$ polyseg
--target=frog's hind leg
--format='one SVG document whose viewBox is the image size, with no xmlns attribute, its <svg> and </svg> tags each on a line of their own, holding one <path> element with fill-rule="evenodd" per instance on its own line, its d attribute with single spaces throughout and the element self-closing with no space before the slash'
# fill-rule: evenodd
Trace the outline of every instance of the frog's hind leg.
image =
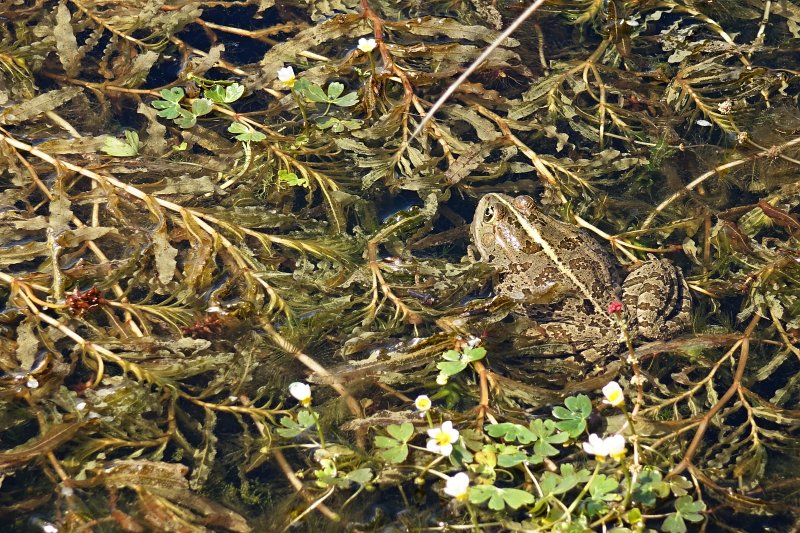
<svg viewBox="0 0 800 533">
<path fill-rule="evenodd" d="M 666 339 L 685 329 L 690 324 L 691 299 L 688 286 L 680 270 L 665 258 L 646 262 L 628 275 L 623 284 L 623 302 L 629 315 L 637 325 L 637 335 L 649 340 Z"/>
</svg>

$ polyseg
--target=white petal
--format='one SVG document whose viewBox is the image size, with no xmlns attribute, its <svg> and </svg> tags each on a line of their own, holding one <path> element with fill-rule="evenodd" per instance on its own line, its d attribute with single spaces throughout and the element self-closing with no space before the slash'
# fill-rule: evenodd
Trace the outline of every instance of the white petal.
<svg viewBox="0 0 800 533">
<path fill-rule="evenodd" d="M 467 492 L 469 485 L 469 476 L 463 471 L 448 478 L 444 490 L 444 494 L 457 498 L 463 496 Z"/>
</svg>

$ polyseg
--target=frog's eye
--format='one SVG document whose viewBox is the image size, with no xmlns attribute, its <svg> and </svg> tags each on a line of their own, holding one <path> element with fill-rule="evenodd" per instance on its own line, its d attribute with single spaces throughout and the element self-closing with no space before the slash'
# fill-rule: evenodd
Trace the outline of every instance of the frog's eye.
<svg viewBox="0 0 800 533">
<path fill-rule="evenodd" d="M 483 213 L 483 219 L 484 223 L 488 223 L 492 221 L 495 215 L 495 210 L 493 206 L 489 205 L 487 205 Z"/>
</svg>

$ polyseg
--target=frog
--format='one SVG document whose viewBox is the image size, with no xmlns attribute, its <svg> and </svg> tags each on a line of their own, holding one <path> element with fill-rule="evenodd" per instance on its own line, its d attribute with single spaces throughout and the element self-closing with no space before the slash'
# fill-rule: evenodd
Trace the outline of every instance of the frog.
<svg viewBox="0 0 800 533">
<path fill-rule="evenodd" d="M 680 270 L 667 259 L 653 258 L 643 262 L 622 279 L 622 269 L 590 234 L 577 226 L 546 215 L 529 195 L 511 196 L 500 193 L 488 193 L 479 200 L 470 228 L 473 259 L 486 263 L 495 270 L 494 293 L 513 302 L 513 313 L 528 318 L 533 325 L 523 335 L 540 338 L 570 347 L 590 364 L 619 351 L 627 340 L 646 341 L 665 340 L 673 337 L 690 324 L 691 298 L 688 286 Z"/>
</svg>

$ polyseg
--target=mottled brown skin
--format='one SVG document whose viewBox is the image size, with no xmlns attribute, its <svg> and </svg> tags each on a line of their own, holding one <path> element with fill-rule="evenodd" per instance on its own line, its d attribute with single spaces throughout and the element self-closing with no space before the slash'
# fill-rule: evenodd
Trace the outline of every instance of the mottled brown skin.
<svg viewBox="0 0 800 533">
<path fill-rule="evenodd" d="M 537 326 L 530 331 L 531 336 L 544 336 L 559 343 L 570 345 L 590 362 L 619 351 L 623 338 L 619 323 L 608 311 L 608 305 L 617 299 L 623 303 L 629 331 L 633 338 L 665 339 L 685 328 L 689 323 L 691 301 L 688 288 L 681 274 L 668 260 L 650 260 L 629 274 L 620 286 L 617 280 L 617 267 L 597 242 L 581 229 L 543 214 L 529 196 L 510 197 L 506 195 L 492 193 L 484 196 L 479 202 L 471 228 L 473 244 L 483 261 L 497 270 L 496 294 L 520 303 L 515 311 L 536 321 Z"/>
</svg>

